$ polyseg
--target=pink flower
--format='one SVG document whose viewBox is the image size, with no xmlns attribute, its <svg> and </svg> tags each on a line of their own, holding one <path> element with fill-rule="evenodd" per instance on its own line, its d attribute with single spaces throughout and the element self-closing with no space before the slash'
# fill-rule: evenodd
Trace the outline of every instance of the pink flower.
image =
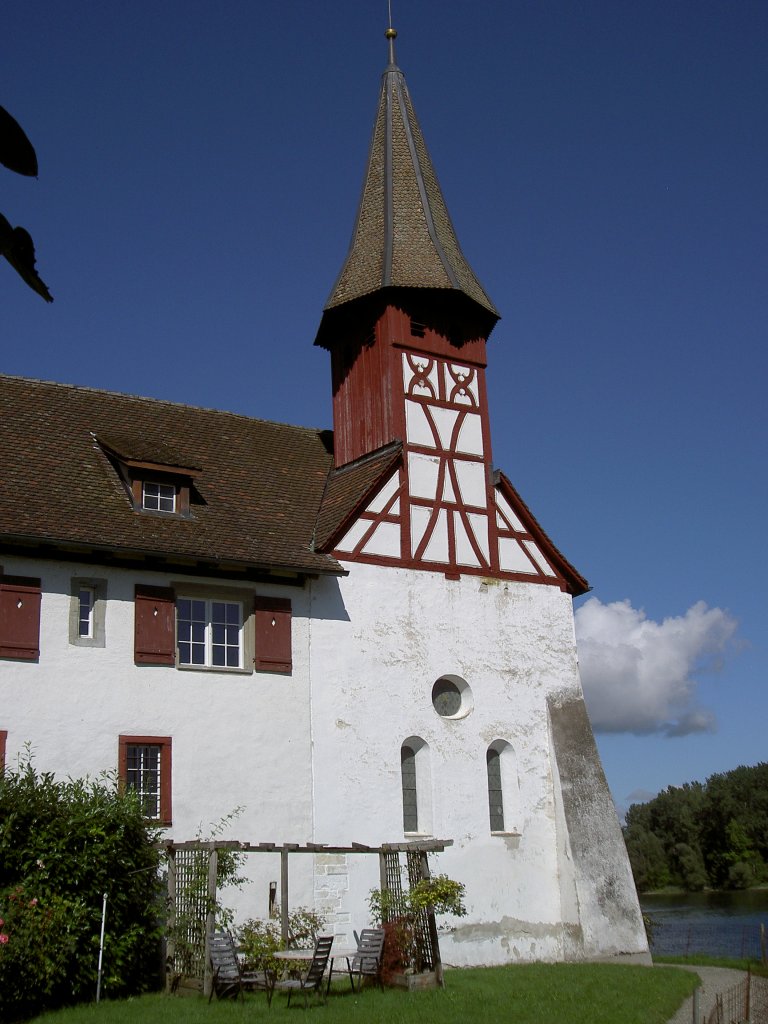
<svg viewBox="0 0 768 1024">
<path fill-rule="evenodd" d="M 33 907 L 37 905 L 38 904 L 38 900 L 37 898 L 33 898 L 29 903 L 29 907 Z"/>
<path fill-rule="evenodd" d="M 9 939 L 8 935 L 4 933 L 0 933 L 0 944 L 6 944 L 9 940 Z"/>
</svg>

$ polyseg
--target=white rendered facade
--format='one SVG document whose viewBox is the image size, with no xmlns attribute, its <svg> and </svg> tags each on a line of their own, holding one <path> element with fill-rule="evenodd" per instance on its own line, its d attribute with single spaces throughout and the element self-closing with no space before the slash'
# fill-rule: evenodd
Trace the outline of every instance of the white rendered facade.
<svg viewBox="0 0 768 1024">
<path fill-rule="evenodd" d="M 581 697 L 569 596 L 551 587 L 465 576 L 453 581 L 440 574 L 349 563 L 349 576 L 312 580 L 303 587 L 254 588 L 290 597 L 293 609 L 291 675 L 133 664 L 135 584 L 144 582 L 239 600 L 254 589 L 200 578 L 147 574 L 77 563 L 8 558 L 3 561 L 6 576 L 40 575 L 43 586 L 39 662 L 0 662 L 0 705 L 9 765 L 29 742 L 38 769 L 75 777 L 116 769 L 120 735 L 172 738 L 172 837 L 187 840 L 237 807 L 242 808 L 228 835 L 249 842 L 383 843 L 424 836 L 454 839 L 454 846 L 435 858 L 434 866 L 466 884 L 468 917 L 445 923 L 441 944 L 445 961 L 457 965 L 643 953 L 646 945 L 625 857 L 612 860 L 604 842 L 575 859 L 565 815 L 557 745 L 553 740 L 549 705 L 568 705 Z M 378 883 L 376 857 L 327 857 L 321 854 L 292 861 L 291 902 L 321 907 L 341 939 L 367 924 L 366 893 Z M 103 646 L 82 645 L 71 636 L 73 580 L 93 579 L 104 594 Z M 418 834 L 404 833 L 400 750 L 411 736 L 423 740 Z M 486 751 L 501 740 L 504 745 L 504 832 L 492 833 L 489 821 Z M 238 897 L 240 917 L 265 914 L 268 881 L 280 875 L 271 858 L 251 857 L 248 865 L 255 881 Z M 458 718 L 440 717 L 431 702 L 432 685 L 443 676 L 462 678 L 470 688 Z M 615 850 L 620 851 L 619 827 L 604 800 L 598 818 Z"/>
</svg>

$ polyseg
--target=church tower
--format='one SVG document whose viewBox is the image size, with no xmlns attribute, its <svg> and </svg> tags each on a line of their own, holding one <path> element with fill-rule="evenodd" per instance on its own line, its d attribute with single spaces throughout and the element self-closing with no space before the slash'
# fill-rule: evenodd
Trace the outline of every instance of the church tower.
<svg viewBox="0 0 768 1024">
<path fill-rule="evenodd" d="M 462 252 L 394 50 L 395 30 L 388 29 L 389 61 L 383 76 L 363 188 L 349 251 L 324 311 L 315 343 L 330 350 L 332 363 L 335 466 L 341 469 L 397 443 L 403 444 L 400 465 L 347 532 L 335 537 L 334 549 L 339 557 L 441 571 L 453 577 L 463 573 L 549 583 L 575 594 L 586 590 L 586 582 L 552 545 L 507 480 L 493 469 L 486 382 L 486 341 L 500 316 Z"/>
<path fill-rule="evenodd" d="M 311 584 L 312 634 L 310 672 L 314 842 L 332 843 L 349 828 L 348 808 L 353 808 L 357 841 L 369 844 L 446 839 L 437 868 L 466 884 L 468 918 L 451 922 L 441 941 L 447 962 L 463 964 L 647 954 L 647 945 L 623 840 L 588 719 L 579 677 L 571 598 L 588 590 L 587 582 L 556 548 L 507 478 L 493 467 L 486 381 L 486 345 L 500 315 L 461 251 L 394 49 L 395 32 L 388 30 L 389 62 L 384 71 L 362 192 L 349 250 L 323 313 L 316 341 L 332 355 L 334 454 L 314 537 L 315 551 L 334 555 L 346 575 Z M 361 864 L 338 865 L 337 889 L 363 896 L 373 883 Z"/>
</svg>

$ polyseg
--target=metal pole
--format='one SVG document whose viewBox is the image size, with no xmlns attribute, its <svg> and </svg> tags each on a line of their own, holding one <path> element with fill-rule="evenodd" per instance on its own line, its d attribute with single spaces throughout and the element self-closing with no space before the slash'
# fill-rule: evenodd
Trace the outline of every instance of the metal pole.
<svg viewBox="0 0 768 1024">
<path fill-rule="evenodd" d="M 105 929 L 106 910 L 107 902 L 107 893 L 103 893 L 103 902 L 101 926 L 98 965 L 96 998 L 96 1002 L 100 1003 L 102 974 L 103 952 L 104 947 Z"/>
<path fill-rule="evenodd" d="M 287 948 L 289 940 L 289 911 L 288 902 L 289 898 L 288 885 L 288 849 L 282 848 L 280 852 L 281 858 L 281 903 L 280 907 L 281 917 L 281 934 L 283 946 Z"/>
</svg>

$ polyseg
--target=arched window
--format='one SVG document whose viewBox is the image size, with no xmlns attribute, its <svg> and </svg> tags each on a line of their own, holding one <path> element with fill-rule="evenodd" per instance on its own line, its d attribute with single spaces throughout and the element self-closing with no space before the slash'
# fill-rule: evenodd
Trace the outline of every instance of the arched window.
<svg viewBox="0 0 768 1024">
<path fill-rule="evenodd" d="M 490 831 L 511 833 L 519 831 L 519 787 L 515 754 L 511 745 L 505 740 L 496 740 L 488 748 L 486 754 Z"/>
<path fill-rule="evenodd" d="M 503 795 L 501 773 L 501 758 L 499 750 L 489 747 L 486 756 L 487 763 L 490 830 L 498 832 L 504 831 L 504 818 Z"/>
<path fill-rule="evenodd" d="M 420 737 L 413 736 L 405 740 L 401 748 L 401 778 L 403 809 L 403 830 L 407 833 L 429 834 L 431 830 L 431 784 L 429 764 L 429 747 Z"/>
</svg>

